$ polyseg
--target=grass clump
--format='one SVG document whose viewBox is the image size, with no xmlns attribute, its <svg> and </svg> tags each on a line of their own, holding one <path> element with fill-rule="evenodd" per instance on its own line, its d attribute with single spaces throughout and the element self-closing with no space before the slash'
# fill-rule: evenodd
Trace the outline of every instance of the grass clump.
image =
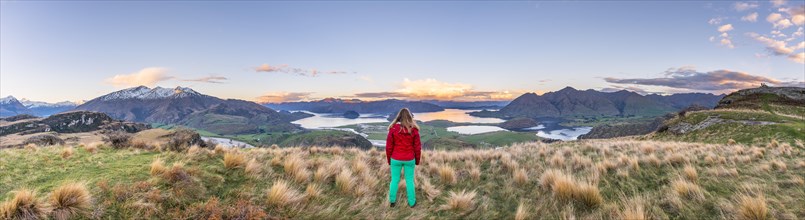
<svg viewBox="0 0 805 220">
<path fill-rule="evenodd" d="M 88 216 L 91 210 L 91 200 L 92 198 L 84 183 L 67 183 L 58 187 L 52 191 L 49 197 L 48 202 L 52 210 L 50 214 L 53 218 L 59 220 L 79 218 Z"/>
<path fill-rule="evenodd" d="M 49 211 L 45 203 L 37 199 L 36 194 L 34 191 L 26 189 L 21 189 L 14 192 L 14 195 L 11 200 L 0 203 L 0 219 L 46 219 Z"/>
</svg>

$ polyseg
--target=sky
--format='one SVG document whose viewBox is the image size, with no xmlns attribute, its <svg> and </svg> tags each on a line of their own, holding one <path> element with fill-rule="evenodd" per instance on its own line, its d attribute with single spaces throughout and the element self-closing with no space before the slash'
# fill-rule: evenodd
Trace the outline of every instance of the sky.
<svg viewBox="0 0 805 220">
<path fill-rule="evenodd" d="M 645 2 L 623 1 L 399 2 L 355 2 L 155 1 L 98 2 L 94 1 L 0 1 L 0 95 L 48 102 L 88 100 L 117 90 L 135 86 L 188 87 L 208 95 L 262 102 L 312 100 L 330 97 L 374 100 L 382 98 L 460 100 L 510 100 L 526 92 L 544 93 L 567 87 L 612 91 L 624 89 L 641 93 L 669 93 L 701 92 L 719 94 L 765 83 L 780 86 L 805 86 L 805 35 L 805 6 L 802 1 L 653 1 Z"/>
</svg>

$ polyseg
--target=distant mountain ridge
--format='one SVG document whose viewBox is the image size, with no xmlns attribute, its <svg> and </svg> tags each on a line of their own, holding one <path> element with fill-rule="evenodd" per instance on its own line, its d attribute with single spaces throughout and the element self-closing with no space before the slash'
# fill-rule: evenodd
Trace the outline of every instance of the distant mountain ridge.
<svg viewBox="0 0 805 220">
<path fill-rule="evenodd" d="M 470 113 L 477 116 L 509 118 L 518 117 L 536 118 L 541 117 L 586 117 L 609 116 L 657 116 L 676 111 L 694 104 L 712 108 L 724 95 L 716 95 L 699 93 L 677 94 L 668 96 L 654 95 L 641 95 L 637 93 L 624 90 L 609 93 L 590 89 L 581 91 L 568 86 L 561 90 L 540 95 L 533 93 L 526 93 L 515 99 L 510 103 L 496 112 L 486 111 Z"/>
<path fill-rule="evenodd" d="M 346 99 L 329 98 L 316 101 L 288 102 L 278 103 L 269 103 L 263 105 L 279 110 L 303 110 L 318 113 L 334 113 L 341 114 L 351 110 L 360 113 L 384 113 L 396 112 L 403 108 L 408 108 L 413 112 L 434 112 L 443 111 L 444 108 L 434 104 L 418 101 L 408 101 L 395 99 L 391 99 L 376 101 L 364 101 L 357 99 Z"/>
<path fill-rule="evenodd" d="M 139 122 L 170 124 L 179 124 L 220 134 L 235 134 L 254 133 L 264 131 L 288 131 L 302 129 L 289 122 L 304 116 L 281 113 L 253 102 L 231 99 L 222 99 L 197 92 L 189 88 L 177 87 L 173 89 L 160 87 L 150 88 L 143 86 L 139 86 L 110 93 L 96 98 L 79 105 L 74 109 L 81 110 L 103 112 L 116 119 Z"/>
<path fill-rule="evenodd" d="M 12 96 L 8 96 L 0 99 L 0 117 L 6 117 L 23 114 L 29 114 L 41 117 L 45 117 L 62 112 L 71 110 L 77 106 L 77 104 L 72 102 L 67 101 L 56 103 L 51 103 L 29 100 L 24 98 L 19 100 Z"/>
</svg>

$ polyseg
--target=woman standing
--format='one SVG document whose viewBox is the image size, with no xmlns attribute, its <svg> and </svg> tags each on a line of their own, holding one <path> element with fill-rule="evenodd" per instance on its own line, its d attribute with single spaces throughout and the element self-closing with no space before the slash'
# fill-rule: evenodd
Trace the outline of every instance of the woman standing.
<svg viewBox="0 0 805 220">
<path fill-rule="evenodd" d="M 414 172 L 415 166 L 420 164 L 421 146 L 419 128 L 408 108 L 403 108 L 398 113 L 394 120 L 390 123 L 386 143 L 386 155 L 389 166 L 390 164 L 391 180 L 389 190 L 389 199 L 391 208 L 395 206 L 401 169 L 404 169 L 405 176 L 408 205 L 413 208 L 416 204 L 416 199 L 414 181 Z"/>
</svg>

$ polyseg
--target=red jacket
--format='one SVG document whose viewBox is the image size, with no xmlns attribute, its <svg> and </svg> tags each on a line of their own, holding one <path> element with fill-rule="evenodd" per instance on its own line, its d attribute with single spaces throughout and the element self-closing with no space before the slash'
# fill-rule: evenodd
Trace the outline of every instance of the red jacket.
<svg viewBox="0 0 805 220">
<path fill-rule="evenodd" d="M 393 159 L 403 161 L 415 160 L 416 165 L 419 165 L 421 152 L 421 145 L 419 132 L 417 128 L 413 128 L 410 133 L 405 129 L 402 128 L 400 124 L 394 124 L 388 133 L 386 143 L 386 153 L 387 161 L 390 165 L 390 160 Z"/>
</svg>

